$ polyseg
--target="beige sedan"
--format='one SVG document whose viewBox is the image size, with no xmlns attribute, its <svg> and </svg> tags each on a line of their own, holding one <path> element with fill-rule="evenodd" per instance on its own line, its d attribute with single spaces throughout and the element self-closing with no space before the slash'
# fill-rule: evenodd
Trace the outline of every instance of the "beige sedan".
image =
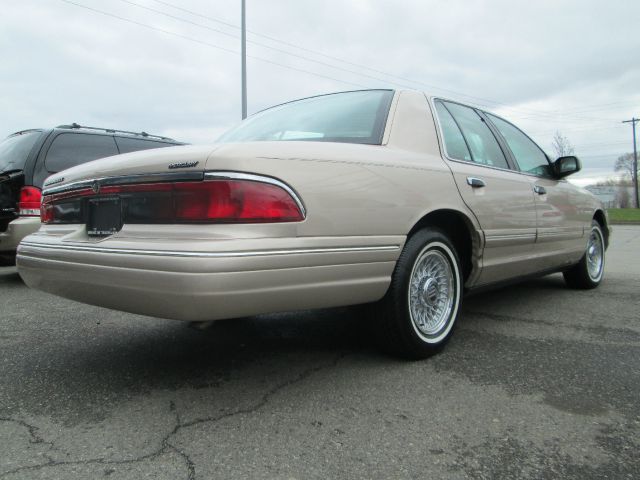
<svg viewBox="0 0 640 480">
<path fill-rule="evenodd" d="M 464 293 L 536 275 L 562 271 L 569 287 L 594 288 L 602 281 L 609 230 L 605 209 L 590 193 L 567 182 L 564 177 L 581 169 L 577 157 L 563 157 L 551 162 L 542 150 L 516 126 L 490 113 L 414 91 L 368 90 L 325 95 L 295 101 L 258 112 L 208 147 L 185 146 L 119 155 L 69 169 L 46 180 L 42 208 L 42 228 L 20 243 L 17 260 L 19 272 L 29 286 L 85 303 L 141 314 L 190 321 L 225 319 L 278 311 L 372 303 L 371 321 L 389 350 L 417 359 L 436 352 L 450 338 Z"/>
</svg>

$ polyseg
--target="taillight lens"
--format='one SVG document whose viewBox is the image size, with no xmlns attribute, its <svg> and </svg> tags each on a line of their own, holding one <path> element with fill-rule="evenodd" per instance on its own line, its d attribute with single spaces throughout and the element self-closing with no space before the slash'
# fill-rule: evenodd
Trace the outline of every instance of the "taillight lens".
<svg viewBox="0 0 640 480">
<path fill-rule="evenodd" d="M 42 198 L 42 194 L 39 188 L 31 186 L 23 186 L 20 191 L 20 198 L 18 203 L 19 215 L 22 216 L 38 216 L 41 214 L 40 210 L 40 206 Z"/>
<path fill-rule="evenodd" d="M 84 223 L 81 204 L 84 198 L 117 196 L 121 199 L 123 223 L 143 224 L 148 223 L 251 223 L 292 222 L 305 220 L 299 205 L 285 189 L 273 184 L 246 180 L 213 180 L 209 181 L 102 186 L 98 195 L 89 189 L 44 196 L 40 219 L 44 223 Z"/>
<path fill-rule="evenodd" d="M 277 186 L 258 182 L 231 180 L 220 180 L 203 182 L 198 184 L 190 183 L 175 184 L 174 193 L 175 215 L 176 219 L 187 221 L 213 221 L 246 223 L 261 222 L 290 222 L 303 220 L 302 212 L 292 197 L 284 190 Z"/>
</svg>

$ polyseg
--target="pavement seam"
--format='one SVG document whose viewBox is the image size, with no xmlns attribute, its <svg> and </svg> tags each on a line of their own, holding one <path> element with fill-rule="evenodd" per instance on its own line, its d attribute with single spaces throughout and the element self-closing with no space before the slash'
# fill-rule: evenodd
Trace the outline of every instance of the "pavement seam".
<svg viewBox="0 0 640 480">
<path fill-rule="evenodd" d="M 626 327 L 615 328 L 608 326 L 580 326 L 573 324 L 558 322 L 554 322 L 537 318 L 533 318 L 519 317 L 514 315 L 498 314 L 490 312 L 485 312 L 477 310 L 470 310 L 463 313 L 489 318 L 490 320 L 503 321 L 509 321 L 533 324 L 538 324 L 553 327 L 562 327 L 582 332 L 591 333 L 598 329 L 601 329 L 613 332 L 621 332 L 633 334 L 639 334 L 636 330 Z"/>
</svg>

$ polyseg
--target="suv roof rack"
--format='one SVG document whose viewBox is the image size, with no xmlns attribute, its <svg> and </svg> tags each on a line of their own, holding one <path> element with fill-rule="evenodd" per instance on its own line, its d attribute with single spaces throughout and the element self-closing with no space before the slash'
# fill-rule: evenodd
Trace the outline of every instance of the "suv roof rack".
<svg viewBox="0 0 640 480">
<path fill-rule="evenodd" d="M 44 131 L 41 129 L 37 129 L 37 128 L 35 129 L 28 129 L 12 133 L 8 136 L 10 137 L 18 135 L 22 135 L 27 133 L 36 132 L 40 132 Z"/>
<path fill-rule="evenodd" d="M 170 141 L 176 142 L 177 141 L 169 137 L 148 134 L 147 132 L 136 132 L 121 130 L 105 128 L 97 127 L 84 126 L 74 122 L 68 125 L 60 125 L 55 128 L 64 129 L 83 129 L 90 130 L 103 131 L 109 133 L 120 133 L 147 138 L 152 138 Z"/>
</svg>

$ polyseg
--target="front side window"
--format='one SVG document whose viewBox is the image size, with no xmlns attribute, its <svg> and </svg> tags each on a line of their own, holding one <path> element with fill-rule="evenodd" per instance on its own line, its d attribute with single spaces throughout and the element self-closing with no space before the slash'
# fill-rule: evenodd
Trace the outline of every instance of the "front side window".
<svg viewBox="0 0 640 480">
<path fill-rule="evenodd" d="M 506 141 L 521 171 L 538 175 L 547 176 L 551 175 L 548 159 L 542 150 L 520 130 L 511 124 L 491 114 L 487 114 Z"/>
<path fill-rule="evenodd" d="M 369 144 L 381 144 L 385 125 L 393 94 L 392 90 L 368 90 L 324 95 L 291 102 L 262 111 L 250 117 L 218 139 L 219 142 L 274 141 L 318 141 Z"/>
<path fill-rule="evenodd" d="M 114 138 L 110 136 L 91 134 L 62 133 L 55 138 L 48 150 L 45 161 L 45 166 L 48 171 L 52 173 L 58 172 L 77 165 L 93 160 L 119 154 Z"/>
<path fill-rule="evenodd" d="M 442 102 L 446 109 L 450 114 L 459 128 L 470 151 L 471 158 L 473 162 L 485 165 L 507 169 L 509 168 L 506 158 L 495 137 L 480 115 L 472 108 L 449 102 Z"/>
</svg>

